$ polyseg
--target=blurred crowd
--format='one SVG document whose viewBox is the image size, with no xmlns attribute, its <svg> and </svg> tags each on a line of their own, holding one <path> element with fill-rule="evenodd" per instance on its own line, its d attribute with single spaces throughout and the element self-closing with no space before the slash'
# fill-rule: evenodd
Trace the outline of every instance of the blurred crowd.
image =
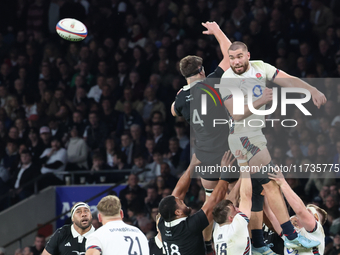
<svg viewBox="0 0 340 255">
<path fill-rule="evenodd" d="M 305 116 L 297 109 L 290 110 L 287 117 L 297 120 L 299 124 L 294 128 L 285 128 L 278 122 L 264 130 L 273 162 L 279 165 L 332 164 L 335 177 L 340 177 L 335 165 L 340 163 L 340 77 L 340 0 L 234 0 L 197 0 L 121 0 L 7 0 L 0 3 L 0 194 L 11 193 L 1 204 L 2 209 L 33 194 L 33 185 L 22 186 L 36 177 L 42 177 L 38 189 L 51 185 L 63 184 L 66 178 L 57 172 L 68 171 L 89 171 L 81 177 L 77 175 L 73 183 L 112 183 L 127 179 L 129 185 L 120 195 L 128 220 L 141 228 L 152 225 L 154 215 L 161 197 L 171 193 L 180 175 L 190 162 L 190 129 L 182 118 L 173 118 L 170 113 L 170 107 L 178 91 L 186 83 L 179 71 L 179 60 L 190 54 L 203 57 L 206 73 L 212 72 L 223 57 L 217 42 L 213 36 L 202 35 L 203 27 L 200 22 L 216 21 L 231 41 L 240 40 L 248 45 L 252 60 L 263 60 L 290 74 L 306 80 L 325 94 L 328 100 L 327 104 L 319 109 L 310 104 L 309 109 L 313 116 Z M 333 236 L 340 233 L 340 219 L 339 206 L 340 186 L 337 178 L 320 179 L 312 173 L 306 173 L 304 180 L 287 176 L 290 184 L 298 195 L 306 202 L 313 202 L 325 208 L 330 216 L 325 227 L 326 234 Z M 55 25 L 62 18 L 75 18 L 83 22 L 88 28 L 88 36 L 83 42 L 70 42 L 62 39 L 56 34 Z M 196 210 L 204 202 L 204 194 L 199 180 L 193 180 L 186 201 Z M 133 174 L 145 168 L 151 169 L 137 178 L 148 185 L 140 189 L 136 176 L 114 171 L 121 169 L 132 169 Z M 340 252 L 340 237 L 330 241 Z M 279 109 L 268 118 L 283 119 Z M 104 174 L 95 174 L 100 170 L 112 170 Z"/>
</svg>

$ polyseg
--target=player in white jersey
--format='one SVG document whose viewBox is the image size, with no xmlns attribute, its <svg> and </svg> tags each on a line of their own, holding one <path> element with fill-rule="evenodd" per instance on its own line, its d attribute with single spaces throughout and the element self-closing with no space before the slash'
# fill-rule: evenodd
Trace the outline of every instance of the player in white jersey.
<svg viewBox="0 0 340 255">
<path fill-rule="evenodd" d="M 266 81 L 271 80 L 283 87 L 295 87 L 307 89 L 311 94 L 314 103 L 319 109 L 321 105 L 326 104 L 326 98 L 320 91 L 301 80 L 285 73 L 268 64 L 261 61 L 249 61 L 250 57 L 247 47 L 243 42 L 234 42 L 229 49 L 230 67 L 223 75 L 219 89 L 233 124 L 230 128 L 230 133 L 228 139 L 230 148 L 233 153 L 237 150 L 241 150 L 242 154 L 246 154 L 249 161 L 249 166 L 253 169 L 258 169 L 260 166 L 273 167 L 270 155 L 266 147 L 266 140 L 261 131 L 262 127 L 252 127 L 248 124 L 254 119 L 258 120 L 253 126 L 259 126 L 258 121 L 265 123 L 264 116 L 253 115 L 248 106 L 248 90 L 250 89 L 252 96 L 251 100 L 254 108 L 263 110 L 268 102 L 272 101 L 272 90 L 266 87 Z M 278 187 L 261 171 L 253 175 L 254 179 L 253 204 L 251 220 L 253 244 L 254 245 L 253 254 L 274 254 L 265 245 L 263 241 L 262 223 L 263 215 L 263 197 L 260 196 L 262 190 L 255 187 L 254 182 L 261 184 L 268 197 L 268 201 L 283 229 L 283 233 L 287 236 L 285 243 L 287 247 L 302 245 L 307 248 L 316 243 L 311 242 L 303 237 L 294 233 L 294 229 L 289 220 L 288 212 L 281 193 Z M 233 109 L 233 95 L 230 89 L 231 86 L 236 86 L 242 90 L 245 102 L 243 115 L 235 115 Z M 242 124 L 234 124 L 241 121 Z"/>
<path fill-rule="evenodd" d="M 320 245 L 307 249 L 302 247 L 291 249 L 285 247 L 284 252 L 287 255 L 291 254 L 308 255 L 323 255 L 325 247 L 325 236 L 324 231 L 322 225 L 326 222 L 327 218 L 327 212 L 317 206 L 312 204 L 305 206 L 303 202 L 298 195 L 294 192 L 286 181 L 281 171 L 277 171 L 269 174 L 269 178 L 274 180 L 280 187 L 287 201 L 294 211 L 297 214 L 291 218 L 295 227 L 296 231 L 307 238 L 312 240 L 319 241 Z M 276 227 L 276 231 L 280 233 L 281 229 Z M 274 223 L 273 225 L 279 226 Z"/>
<path fill-rule="evenodd" d="M 94 255 L 127 254 L 149 255 L 149 248 L 146 236 L 137 228 L 127 224 L 122 221 L 123 217 L 123 212 L 121 209 L 121 204 L 118 197 L 109 195 L 101 199 L 97 206 L 98 212 L 98 218 L 101 223 L 102 221 L 103 226 L 97 230 L 86 239 L 86 255 Z"/>
<path fill-rule="evenodd" d="M 233 191 L 238 188 L 240 183 L 240 195 L 239 208 L 235 207 L 235 201 L 227 200 L 223 200 L 214 207 L 213 214 L 214 220 L 216 223 L 213 235 L 215 250 L 217 255 L 227 254 L 238 255 L 246 255 L 251 254 L 251 248 L 248 227 L 249 219 L 251 214 L 252 200 L 252 185 L 249 171 L 241 171 L 240 179 L 233 189 Z M 248 166 L 247 161 L 247 157 L 242 155 L 240 150 L 237 150 L 235 156 L 238 160 L 240 167 Z"/>
</svg>

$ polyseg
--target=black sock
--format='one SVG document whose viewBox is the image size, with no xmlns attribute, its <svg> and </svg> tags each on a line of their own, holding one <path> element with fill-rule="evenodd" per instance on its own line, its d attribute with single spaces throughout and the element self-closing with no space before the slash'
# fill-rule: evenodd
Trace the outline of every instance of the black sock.
<svg viewBox="0 0 340 255">
<path fill-rule="evenodd" d="M 212 245 L 212 241 L 211 240 L 209 241 L 205 241 L 206 252 L 208 253 L 213 251 Z"/>
<path fill-rule="evenodd" d="M 261 229 L 253 229 L 252 231 L 251 229 L 252 237 L 252 243 L 255 248 L 259 248 L 265 246 L 263 234 L 263 230 Z"/>
<path fill-rule="evenodd" d="M 294 239 L 298 236 L 297 233 L 292 224 L 290 221 L 288 221 L 284 223 L 281 226 L 283 235 L 287 237 L 289 240 L 293 240 Z"/>
</svg>

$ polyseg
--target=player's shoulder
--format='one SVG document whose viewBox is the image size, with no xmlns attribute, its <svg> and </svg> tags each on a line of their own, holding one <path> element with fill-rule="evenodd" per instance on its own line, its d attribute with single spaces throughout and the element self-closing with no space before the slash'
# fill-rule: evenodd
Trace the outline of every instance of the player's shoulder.
<svg viewBox="0 0 340 255">
<path fill-rule="evenodd" d="M 252 60 L 250 61 L 249 61 L 252 67 L 256 69 L 263 69 L 265 67 L 266 63 L 264 61 L 260 60 Z"/>
<path fill-rule="evenodd" d="M 71 228 L 72 224 L 68 224 L 66 225 L 65 225 L 59 228 L 55 231 L 55 234 L 61 235 L 71 233 Z"/>
<path fill-rule="evenodd" d="M 249 219 L 246 214 L 242 213 L 243 212 L 238 212 L 235 217 L 236 218 L 240 221 L 242 222 L 246 221 L 244 222 L 249 223 Z"/>
<path fill-rule="evenodd" d="M 231 67 L 227 69 L 223 74 L 221 78 L 226 78 L 235 77 L 235 75 Z"/>
</svg>

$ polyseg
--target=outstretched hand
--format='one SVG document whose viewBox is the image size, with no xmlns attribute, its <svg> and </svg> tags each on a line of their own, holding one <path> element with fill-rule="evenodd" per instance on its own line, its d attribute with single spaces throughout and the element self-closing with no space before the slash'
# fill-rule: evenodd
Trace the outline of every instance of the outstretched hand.
<svg viewBox="0 0 340 255">
<path fill-rule="evenodd" d="M 273 172 L 268 173 L 269 179 L 273 180 L 280 186 L 286 182 L 286 181 L 283 174 L 282 173 L 281 169 L 277 166 L 276 166 Z"/>
<path fill-rule="evenodd" d="M 322 104 L 323 106 L 327 101 L 327 100 L 324 94 L 318 90 L 317 89 L 311 93 L 312 98 L 313 102 L 318 108 L 319 110 Z"/>
<path fill-rule="evenodd" d="M 235 160 L 235 159 L 236 158 L 232 159 L 233 156 L 231 152 L 229 150 L 227 153 L 226 151 L 221 161 L 221 167 L 226 166 L 232 166 Z"/>
<path fill-rule="evenodd" d="M 214 35 L 219 29 L 220 31 L 220 29 L 219 25 L 215 22 L 207 22 L 203 23 L 202 21 L 202 25 L 206 28 L 207 28 L 207 30 L 202 32 L 203 34 L 210 35 Z"/>
</svg>

